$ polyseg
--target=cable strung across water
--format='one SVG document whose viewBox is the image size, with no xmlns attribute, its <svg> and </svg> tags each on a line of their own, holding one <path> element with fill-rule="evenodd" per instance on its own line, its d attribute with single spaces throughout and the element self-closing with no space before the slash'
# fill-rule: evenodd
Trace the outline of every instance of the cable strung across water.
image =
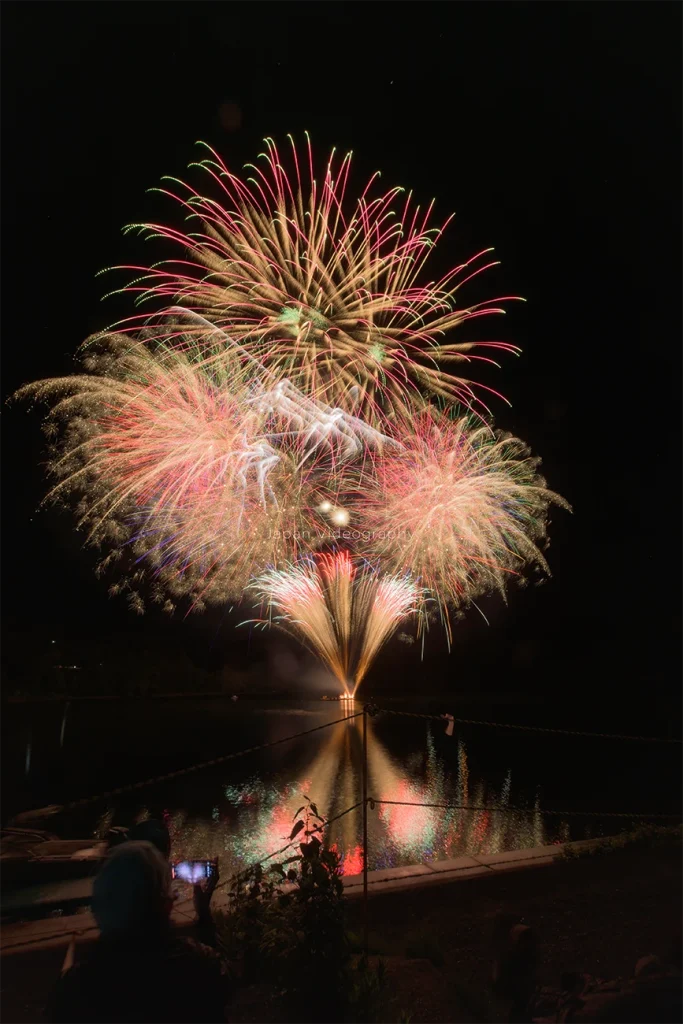
<svg viewBox="0 0 683 1024">
<path fill-rule="evenodd" d="M 400 711 L 392 709 L 381 708 L 368 702 L 363 710 L 349 714 L 340 719 L 277 740 L 266 742 L 168 773 L 119 787 L 90 796 L 71 801 L 58 807 L 54 813 L 60 813 L 139 789 L 166 781 L 252 753 L 290 741 L 356 718 L 367 712 L 372 717 L 380 713 L 390 715 L 444 722 L 445 716 L 440 714 Z M 561 735 L 640 742 L 671 744 L 681 745 L 683 740 L 675 738 L 603 733 L 477 720 L 453 717 L 454 724 L 484 726 L 495 728 L 535 732 L 554 735 Z M 36 815 L 43 809 L 37 809 Z"/>
<path fill-rule="evenodd" d="M 363 801 L 359 801 L 333 817 L 327 819 L 321 824 L 310 829 L 305 829 L 301 835 L 298 835 L 282 848 L 262 858 L 218 885 L 217 889 L 231 882 L 236 882 L 254 868 L 260 865 L 286 851 L 296 844 L 301 842 L 302 836 L 310 836 L 316 833 L 322 833 L 325 828 L 329 825 L 343 817 L 352 811 L 362 806 Z"/>
<path fill-rule="evenodd" d="M 537 808 L 525 808 L 514 806 L 496 807 L 433 802 L 415 802 L 391 800 L 382 800 L 372 797 L 367 797 L 367 802 L 372 810 L 379 804 L 461 810 L 537 814 L 559 816 L 613 818 L 636 820 L 641 819 L 680 820 L 681 814 L 629 812 L 548 810 Z M 301 840 L 299 835 L 282 848 L 262 858 L 218 885 L 218 889 L 230 883 L 235 884 L 257 866 L 285 852 Z M 305 836 L 321 833 L 326 827 L 362 805 L 362 799 L 321 824 L 303 832 Z"/>
<path fill-rule="evenodd" d="M 677 744 L 683 743 L 683 738 L 658 737 L 622 734 L 614 734 L 536 726 L 468 719 L 452 716 L 455 724 L 486 726 L 496 728 L 529 731 L 551 734 L 642 742 Z M 379 713 L 407 717 L 443 721 L 446 716 L 437 714 L 409 712 L 376 707 L 368 704 L 368 713 L 372 715 Z"/>
<path fill-rule="evenodd" d="M 681 813 L 668 814 L 659 812 L 650 813 L 636 812 L 586 811 L 556 810 L 552 809 L 548 810 L 536 807 L 528 808 L 513 806 L 498 807 L 494 806 L 470 805 L 446 803 L 414 802 L 368 798 L 371 808 L 376 804 L 467 810 L 472 811 L 485 811 L 492 812 L 537 814 L 558 816 L 595 817 L 605 817 L 631 819 L 681 819 Z"/>
<path fill-rule="evenodd" d="M 293 740 L 360 716 L 363 712 L 359 711 L 339 719 L 277 740 L 271 741 L 250 747 L 178 770 L 138 782 L 129 784 L 91 796 L 71 801 L 59 807 L 54 813 L 60 813 L 114 796 L 129 792 L 162 782 L 208 767 Z"/>
</svg>

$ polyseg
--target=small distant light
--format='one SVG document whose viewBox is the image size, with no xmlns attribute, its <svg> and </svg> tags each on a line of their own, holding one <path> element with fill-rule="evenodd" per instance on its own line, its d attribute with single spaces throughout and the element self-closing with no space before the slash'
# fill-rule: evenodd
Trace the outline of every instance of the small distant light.
<svg viewBox="0 0 683 1024">
<path fill-rule="evenodd" d="M 331 518 L 334 524 L 341 527 L 348 525 L 350 517 L 348 512 L 344 509 L 336 509 L 332 515 Z"/>
<path fill-rule="evenodd" d="M 321 513 L 326 514 L 332 511 L 333 506 L 329 500 L 324 500 L 318 507 L 318 509 Z"/>
</svg>

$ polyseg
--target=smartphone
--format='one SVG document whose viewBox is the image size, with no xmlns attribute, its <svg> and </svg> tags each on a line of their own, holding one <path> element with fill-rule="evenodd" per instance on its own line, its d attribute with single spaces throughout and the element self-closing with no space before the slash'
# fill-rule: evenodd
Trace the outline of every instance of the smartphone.
<svg viewBox="0 0 683 1024">
<path fill-rule="evenodd" d="M 173 879 L 179 879 L 188 883 L 193 884 L 199 883 L 206 879 L 210 878 L 215 871 L 215 862 L 208 860 L 187 860 L 176 863 L 172 865 L 172 875 Z"/>
</svg>

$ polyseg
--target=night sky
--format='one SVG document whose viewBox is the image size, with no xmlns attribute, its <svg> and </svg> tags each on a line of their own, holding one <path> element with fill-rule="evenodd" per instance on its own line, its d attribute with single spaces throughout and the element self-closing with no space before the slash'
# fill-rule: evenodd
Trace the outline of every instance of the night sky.
<svg viewBox="0 0 683 1024">
<path fill-rule="evenodd" d="M 69 372 L 78 343 L 122 314 L 115 302 L 100 303 L 106 284 L 94 274 L 105 266 L 148 258 L 143 244 L 120 233 L 128 221 L 178 217 L 175 207 L 145 193 L 164 173 L 183 177 L 200 138 L 215 146 L 234 170 L 257 155 L 263 135 L 301 137 L 307 128 L 322 159 L 332 146 L 354 150 L 355 183 L 381 168 L 385 186 L 406 185 L 427 203 L 436 195 L 438 214 L 458 213 L 435 262 L 442 270 L 492 245 L 503 263 L 468 291 L 467 301 L 508 293 L 527 297 L 496 324 L 497 336 L 523 347 L 522 359 L 503 358 L 503 371 L 490 379 L 513 403 L 493 405 L 498 425 L 522 436 L 541 457 L 549 485 L 569 499 L 575 513 L 554 512 L 548 556 L 554 576 L 545 586 L 486 604 L 490 628 L 471 612 L 449 661 L 443 637 L 433 632 L 422 669 L 416 651 L 394 641 L 374 671 L 392 672 L 406 693 L 416 672 L 449 683 L 463 674 L 484 686 L 527 685 L 530 689 L 606 697 L 645 692 L 667 707 L 680 689 L 681 80 L 680 67 L 681 7 L 671 3 L 282 3 L 4 3 L 2 32 L 3 224 L 2 393 L 5 399 L 25 381 Z M 258 657 L 264 642 L 234 633 L 229 616 L 164 620 L 155 612 L 139 620 L 93 575 L 94 554 L 83 552 L 67 513 L 35 511 L 46 487 L 40 466 L 43 443 L 38 412 L 3 405 L 3 622 L 7 645 L 32 632 L 38 644 L 54 633 L 84 648 L 107 637 L 142 636 L 152 647 L 171 638 L 201 660 Z"/>
</svg>

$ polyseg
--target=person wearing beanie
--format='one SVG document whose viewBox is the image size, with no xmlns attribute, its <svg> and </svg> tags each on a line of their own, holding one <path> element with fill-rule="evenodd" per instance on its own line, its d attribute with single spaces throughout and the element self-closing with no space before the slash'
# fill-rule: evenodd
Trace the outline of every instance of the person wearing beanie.
<svg viewBox="0 0 683 1024">
<path fill-rule="evenodd" d="M 220 958 L 214 950 L 175 933 L 170 921 L 172 905 L 171 870 L 169 862 L 152 842 L 133 839 L 113 848 L 95 879 L 92 900 L 92 911 L 101 933 L 88 958 L 68 969 L 59 979 L 48 1008 L 48 1019 L 58 1024 L 79 1024 L 83 1022 L 129 1024 L 202 1022 L 208 1024 L 225 1021 L 225 1006 L 228 995 Z"/>
<path fill-rule="evenodd" d="M 170 858 L 171 842 L 169 831 L 165 823 L 153 818 L 149 818 L 138 823 L 132 828 L 128 834 L 128 839 L 136 841 L 149 841 L 161 852 L 165 859 Z"/>
</svg>

